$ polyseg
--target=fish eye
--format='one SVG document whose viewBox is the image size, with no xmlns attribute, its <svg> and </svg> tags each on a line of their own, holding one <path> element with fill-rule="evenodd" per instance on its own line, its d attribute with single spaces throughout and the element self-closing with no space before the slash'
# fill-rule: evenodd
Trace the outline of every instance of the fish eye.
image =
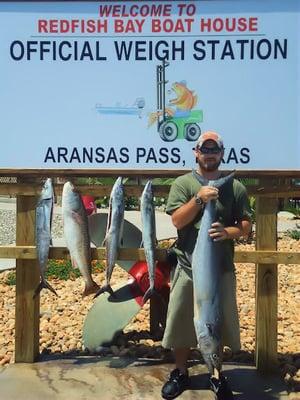
<svg viewBox="0 0 300 400">
<path fill-rule="evenodd" d="M 212 356 L 214 360 L 218 359 L 218 358 L 217 354 L 213 354 Z"/>
</svg>

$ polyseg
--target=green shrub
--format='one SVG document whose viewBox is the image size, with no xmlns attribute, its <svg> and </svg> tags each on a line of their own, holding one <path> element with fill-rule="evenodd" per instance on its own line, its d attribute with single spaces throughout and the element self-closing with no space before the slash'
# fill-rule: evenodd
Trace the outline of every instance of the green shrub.
<svg viewBox="0 0 300 400">
<path fill-rule="evenodd" d="M 293 239 L 298 240 L 300 240 L 300 230 L 294 229 L 292 230 L 288 230 L 287 232 L 287 236 L 288 236 Z"/>
<path fill-rule="evenodd" d="M 9 272 L 6 278 L 5 283 L 7 285 L 12 286 L 16 284 L 16 275 L 15 271 L 11 271 L 13 272 Z"/>
</svg>

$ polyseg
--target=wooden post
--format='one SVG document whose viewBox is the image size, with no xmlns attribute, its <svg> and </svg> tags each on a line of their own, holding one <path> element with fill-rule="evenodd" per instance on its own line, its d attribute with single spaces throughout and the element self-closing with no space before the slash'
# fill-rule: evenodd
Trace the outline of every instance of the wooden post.
<svg viewBox="0 0 300 400">
<path fill-rule="evenodd" d="M 35 361 L 39 353 L 39 295 L 33 300 L 33 293 L 39 283 L 39 272 L 36 260 L 24 260 L 16 259 L 16 299 L 15 322 L 15 362 L 26 362 L 31 363 Z M 16 242 L 17 245 L 34 245 L 35 239 L 35 216 L 36 196 L 17 196 Z"/>
<path fill-rule="evenodd" d="M 268 373 L 277 368 L 277 314 L 278 292 L 277 264 L 257 264 L 256 275 L 256 366 L 259 371 L 263 373 Z M 277 250 L 277 198 L 257 197 L 256 202 L 256 250 Z"/>
</svg>

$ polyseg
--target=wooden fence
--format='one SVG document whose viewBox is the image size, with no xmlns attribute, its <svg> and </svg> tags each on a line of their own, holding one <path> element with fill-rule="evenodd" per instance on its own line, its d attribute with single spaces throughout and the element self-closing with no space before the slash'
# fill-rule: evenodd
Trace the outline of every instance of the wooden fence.
<svg viewBox="0 0 300 400">
<path fill-rule="evenodd" d="M 290 185 L 282 186 L 280 182 L 272 177 L 267 176 L 259 178 L 259 184 L 248 187 L 248 194 L 256 197 L 256 251 L 235 251 L 235 262 L 250 263 L 256 263 L 256 336 L 255 357 L 257 369 L 262 372 L 269 372 L 277 366 L 277 313 L 278 287 L 277 264 L 300 264 L 300 247 L 298 252 L 277 252 L 277 210 L 279 197 L 300 197 L 300 189 Z M 33 300 L 33 293 L 39 282 L 39 271 L 36 258 L 35 237 L 35 210 L 37 197 L 41 189 L 36 176 L 27 179 L 19 178 L 17 182 L 0 183 L 0 195 L 16 196 L 16 246 L 0 246 L 0 258 L 16 258 L 16 299 L 15 322 L 15 362 L 33 362 L 39 357 L 39 295 Z M 81 193 L 99 196 L 109 195 L 111 187 L 93 184 L 79 186 Z M 143 249 L 131 249 L 125 248 L 120 250 L 118 259 L 127 260 L 145 260 Z M 50 249 L 49 259 L 69 259 L 69 251 L 64 247 L 55 247 Z M 140 196 L 142 188 L 137 185 L 129 185 L 124 187 L 127 196 Z M 105 259 L 105 248 L 92 248 L 92 259 Z M 154 192 L 156 196 L 164 196 L 169 192 L 169 186 L 154 186 Z M 158 260 L 164 260 L 166 256 L 166 250 L 158 249 L 156 255 Z M 55 185 L 56 196 L 61 194 L 63 184 Z"/>
</svg>

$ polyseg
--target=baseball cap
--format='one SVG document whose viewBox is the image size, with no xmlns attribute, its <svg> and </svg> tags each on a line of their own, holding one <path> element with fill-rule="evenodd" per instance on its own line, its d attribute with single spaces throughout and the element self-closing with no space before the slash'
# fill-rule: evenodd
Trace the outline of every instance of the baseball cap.
<svg viewBox="0 0 300 400">
<path fill-rule="evenodd" d="M 217 133 L 213 131 L 207 131 L 200 135 L 200 136 L 198 140 L 197 145 L 196 147 L 201 148 L 205 141 L 210 140 L 214 141 L 220 149 L 223 149 L 224 145 L 223 146 L 223 141 L 220 135 Z"/>
</svg>

